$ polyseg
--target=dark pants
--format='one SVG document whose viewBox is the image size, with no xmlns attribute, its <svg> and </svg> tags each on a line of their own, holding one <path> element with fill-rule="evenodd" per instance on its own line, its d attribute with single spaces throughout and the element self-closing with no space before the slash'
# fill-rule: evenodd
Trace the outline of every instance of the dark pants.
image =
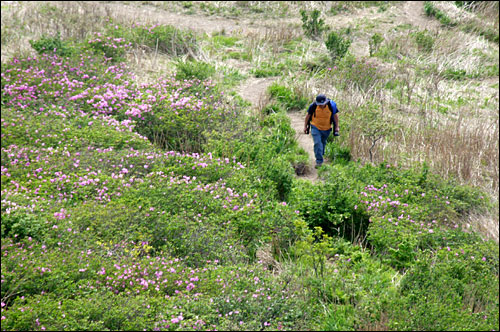
<svg viewBox="0 0 500 332">
<path fill-rule="evenodd" d="M 318 128 L 313 125 L 311 125 L 311 134 L 313 138 L 314 146 L 314 151 L 316 159 L 316 164 L 320 166 L 323 162 L 323 156 L 325 152 L 325 148 L 327 140 L 332 130 L 333 129 L 326 130 L 322 130 L 316 129 Z"/>
</svg>

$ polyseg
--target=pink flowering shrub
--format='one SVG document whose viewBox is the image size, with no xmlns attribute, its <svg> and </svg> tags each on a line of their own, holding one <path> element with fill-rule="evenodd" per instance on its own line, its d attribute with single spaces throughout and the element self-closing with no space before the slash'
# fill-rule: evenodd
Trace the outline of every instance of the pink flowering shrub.
<svg viewBox="0 0 500 332">
<path fill-rule="evenodd" d="M 51 53 L 24 59 L 14 59 L 2 64 L 1 168 L 2 216 L 1 313 L 2 330 L 298 330 L 367 329 L 381 323 L 392 329 L 425 330 L 450 328 L 483 330 L 498 329 L 498 286 L 498 256 L 498 246 L 461 230 L 460 220 L 469 213 L 491 207 L 479 191 L 438 180 L 426 171 L 404 171 L 389 165 L 362 167 L 351 161 L 326 167 L 318 184 L 294 179 L 291 163 L 299 152 L 286 114 L 275 114 L 258 119 L 247 116 L 210 81 L 161 78 L 151 84 L 138 85 L 124 63 L 114 62 L 130 47 L 120 34 L 128 31 L 117 26 L 115 33 L 92 37 L 89 47 L 107 55 L 87 53 L 69 59 Z M 171 30 L 163 27 L 137 28 L 126 33 L 145 38 L 133 40 L 131 47 L 149 47 Z M 165 52 L 189 52 L 191 45 L 183 51 L 176 47 Z"/>
</svg>

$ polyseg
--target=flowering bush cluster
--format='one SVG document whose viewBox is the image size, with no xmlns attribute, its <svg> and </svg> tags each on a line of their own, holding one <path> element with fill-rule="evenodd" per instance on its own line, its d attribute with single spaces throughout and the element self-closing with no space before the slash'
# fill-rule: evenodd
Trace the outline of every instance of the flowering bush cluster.
<svg viewBox="0 0 500 332">
<path fill-rule="evenodd" d="M 78 58 L 61 58 L 55 54 L 43 54 L 38 57 L 13 60 L 2 69 L 2 262 L 2 328 L 7 329 L 122 329 L 126 328 L 185 329 L 271 329 L 294 328 L 304 315 L 292 308 L 302 305 L 296 289 L 268 271 L 269 265 L 256 263 L 258 249 L 267 242 L 276 254 L 289 247 L 294 236 L 297 213 L 284 202 L 270 201 L 266 188 L 253 185 L 255 173 L 233 157 L 223 157 L 202 151 L 204 134 L 236 119 L 240 115 L 224 101 L 224 97 L 210 81 L 164 79 L 149 85 L 136 86 L 124 65 L 99 56 L 86 54 Z M 121 313 L 95 314 L 107 303 L 121 303 L 125 314 L 139 303 L 145 307 L 127 324 Z M 112 47 L 100 39 L 91 43 Z M 59 311 L 56 318 L 50 313 Z"/>
<path fill-rule="evenodd" d="M 114 62 L 120 62 L 124 60 L 124 57 L 127 51 L 132 45 L 132 43 L 127 41 L 123 38 L 114 38 L 110 36 L 103 36 L 100 32 L 96 32 L 93 37 L 88 40 L 88 48 L 95 52 L 99 54 L 103 54 L 106 58 L 110 58 Z"/>
<path fill-rule="evenodd" d="M 214 84 L 208 81 L 193 80 L 180 82 L 172 78 L 163 79 L 154 84 L 137 87 L 132 84 L 133 75 L 126 72 L 123 63 L 111 64 L 107 58 L 102 66 L 97 59 L 86 54 L 79 59 L 63 59 L 55 55 L 44 54 L 37 58 L 30 58 L 22 60 L 14 59 L 2 73 L 2 98 L 6 105 L 22 109 L 35 106 L 39 111 L 36 115 L 46 113 L 50 105 L 58 105 L 64 118 L 78 115 L 88 117 L 92 115 L 94 120 L 101 115 L 114 115 L 116 120 L 129 127 L 135 126 L 135 131 L 161 147 L 176 150 L 199 152 L 206 139 L 205 134 L 237 119 L 238 114 L 230 108 L 225 106 L 222 100 L 223 94 L 218 92 Z M 92 119 L 86 123 L 92 125 Z"/>
<path fill-rule="evenodd" d="M 117 61 L 130 45 L 119 35 L 126 31 L 117 26 L 114 37 L 94 36 L 88 47 L 98 51 L 67 58 L 50 53 L 2 64 L 1 170 L 2 218 L 1 312 L 2 330 L 249 330 L 366 329 L 382 322 L 386 328 L 433 329 L 436 323 L 425 317 L 440 314 L 443 321 L 456 328 L 498 329 L 498 247 L 460 229 L 458 220 L 472 210 L 489 208 L 488 202 L 475 190 L 436 180 L 428 171 L 404 171 L 392 166 L 362 166 L 347 160 L 342 165 L 326 166 L 324 182 L 312 183 L 294 179 L 290 162 L 299 158 L 294 133 L 285 114 L 271 114 L 258 119 L 244 116 L 211 81 L 162 78 L 152 84 L 137 85 L 124 64 Z M 158 26 L 144 29 L 157 40 L 169 32 Z M 366 87 L 374 82 L 357 82 Z"/>
</svg>

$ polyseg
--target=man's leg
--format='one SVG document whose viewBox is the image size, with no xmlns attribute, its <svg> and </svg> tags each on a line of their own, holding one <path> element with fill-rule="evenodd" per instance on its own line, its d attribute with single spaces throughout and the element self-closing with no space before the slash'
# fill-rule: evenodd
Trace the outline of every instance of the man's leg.
<svg viewBox="0 0 500 332">
<path fill-rule="evenodd" d="M 311 134 L 313 139 L 314 145 L 314 151 L 316 159 L 316 165 L 320 165 L 323 163 L 323 159 L 324 149 L 322 142 L 322 136 L 320 130 L 318 130 L 315 126 L 311 126 Z"/>
<path fill-rule="evenodd" d="M 322 156 L 323 156 L 325 152 L 325 148 L 327 143 L 327 140 L 332 130 L 330 129 L 331 130 L 321 131 L 322 150 Z"/>
</svg>

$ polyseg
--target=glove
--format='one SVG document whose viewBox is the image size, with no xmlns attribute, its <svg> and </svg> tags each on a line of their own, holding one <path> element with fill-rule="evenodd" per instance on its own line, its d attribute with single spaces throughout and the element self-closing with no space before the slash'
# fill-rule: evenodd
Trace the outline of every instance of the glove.
<svg viewBox="0 0 500 332">
<path fill-rule="evenodd" d="M 335 131 L 334 134 L 334 136 L 339 136 L 339 132 L 337 131 Z"/>
</svg>

